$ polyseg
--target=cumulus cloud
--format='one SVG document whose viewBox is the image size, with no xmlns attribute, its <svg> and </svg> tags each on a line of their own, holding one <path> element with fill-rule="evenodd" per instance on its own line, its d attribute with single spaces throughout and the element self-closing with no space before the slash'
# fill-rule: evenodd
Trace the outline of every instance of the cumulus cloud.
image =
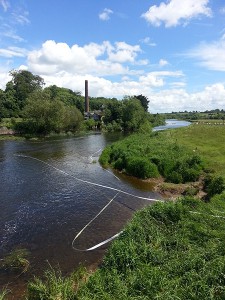
<svg viewBox="0 0 225 300">
<path fill-rule="evenodd" d="M 113 14 L 113 11 L 111 9 L 105 8 L 99 15 L 99 19 L 103 21 L 108 21 L 110 18 L 111 14 Z"/>
<path fill-rule="evenodd" d="M 132 72 L 126 64 L 127 63 L 134 63 L 137 56 L 137 53 L 141 51 L 140 47 L 137 45 L 132 46 L 124 42 L 118 42 L 112 45 L 110 42 L 106 41 L 101 44 L 91 43 L 82 47 L 75 44 L 71 48 L 65 43 L 57 43 L 51 40 L 47 40 L 39 50 L 31 51 L 28 56 L 28 67 L 34 72 L 45 74 L 57 73 L 62 70 L 82 75 L 83 74 L 89 74 L 101 76 L 106 75 L 128 74 Z"/>
<path fill-rule="evenodd" d="M 160 112 L 183 111 L 185 110 L 190 111 L 194 110 L 201 111 L 209 110 L 217 108 L 222 109 L 224 108 L 225 100 L 225 87 L 223 83 L 219 83 L 204 87 L 202 91 L 195 93 L 188 93 L 185 89 L 179 88 L 164 90 L 157 93 L 153 93 L 149 96 L 150 102 L 150 110 L 153 111 Z"/>
<path fill-rule="evenodd" d="M 121 62 L 119 63 L 128 62 L 134 62 L 136 57 L 137 57 L 138 52 L 142 51 L 141 50 L 139 45 L 132 46 L 124 42 L 116 42 L 115 45 L 115 47 L 108 47 L 108 56 L 110 61 Z"/>
<path fill-rule="evenodd" d="M 0 5 L 4 8 L 2 9 L 6 12 L 10 6 L 10 5 L 9 1 L 5 0 L 0 0 Z"/>
<path fill-rule="evenodd" d="M 219 41 L 215 41 L 211 43 L 203 43 L 186 53 L 187 56 L 191 58 L 195 58 L 195 59 L 199 60 L 200 64 L 210 70 L 223 71 L 225 71 L 225 39 L 221 38 Z"/>
<path fill-rule="evenodd" d="M 159 26 L 163 23 L 165 23 L 165 27 L 169 27 L 176 26 L 181 24 L 185 24 L 193 18 L 198 17 L 202 15 L 209 17 L 212 15 L 212 11 L 208 6 L 209 0 L 187 0 L 183 1 L 179 0 L 171 0 L 166 2 L 161 2 L 159 6 L 154 5 L 150 7 L 148 11 L 142 14 L 142 17 L 149 23 L 155 26 Z"/>
</svg>

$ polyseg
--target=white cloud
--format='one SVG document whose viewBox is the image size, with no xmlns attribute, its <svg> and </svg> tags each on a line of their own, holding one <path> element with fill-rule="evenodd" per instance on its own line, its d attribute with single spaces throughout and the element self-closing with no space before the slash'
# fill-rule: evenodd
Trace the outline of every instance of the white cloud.
<svg viewBox="0 0 225 300">
<path fill-rule="evenodd" d="M 206 86 L 203 91 L 195 93 L 189 93 L 183 89 L 173 89 L 163 90 L 157 93 L 153 93 L 148 96 L 150 100 L 150 111 L 160 112 L 183 111 L 187 110 L 188 111 L 194 111 L 192 110 L 202 111 L 214 109 L 216 108 L 223 109 L 225 104 L 225 87 L 223 83 L 218 83 L 210 86 Z"/>
<path fill-rule="evenodd" d="M 99 15 L 99 19 L 105 21 L 109 20 L 110 19 L 110 15 L 114 13 L 113 12 L 111 9 L 105 8 Z"/>
<path fill-rule="evenodd" d="M 17 12 L 13 12 L 12 14 L 13 20 L 15 23 L 21 24 L 19 25 L 29 24 L 30 22 L 29 17 L 28 19 L 29 14 L 28 11 L 25 11 L 21 10 Z"/>
<path fill-rule="evenodd" d="M 50 40 L 45 42 L 39 50 L 31 51 L 28 56 L 28 66 L 31 71 L 46 74 L 56 73 L 62 71 L 71 72 L 75 74 L 90 74 L 99 76 L 124 74 L 124 75 L 134 72 L 126 65 L 129 63 L 135 64 L 136 62 L 137 53 L 141 51 L 140 47 L 137 45 L 132 46 L 124 42 L 118 42 L 113 45 L 110 42 L 106 41 L 101 44 L 91 43 L 82 47 L 75 44 L 71 48 L 65 43 L 58 43 Z"/>
<path fill-rule="evenodd" d="M 210 43 L 203 43 L 194 49 L 190 50 L 186 55 L 189 57 L 198 59 L 201 65 L 205 67 L 210 70 L 223 71 L 225 71 L 225 39 L 222 38 L 218 41 L 217 41 Z"/>
<path fill-rule="evenodd" d="M 157 45 L 157 44 L 151 41 L 150 37 L 145 37 L 145 38 L 140 40 L 140 42 L 148 45 L 152 47 L 158 46 Z"/>
<path fill-rule="evenodd" d="M 142 13 L 142 17 L 146 19 L 147 22 L 155 26 L 159 26 L 163 23 L 165 23 L 165 27 L 169 27 L 176 26 L 180 24 L 186 24 L 190 19 L 198 17 L 202 15 L 209 17 L 212 15 L 212 11 L 208 6 L 209 0 L 187 0 L 183 1 L 179 0 L 171 0 L 166 2 L 161 2 L 159 6 L 154 5 L 150 7 L 148 11 L 143 14 Z"/>
<path fill-rule="evenodd" d="M 160 58 L 159 65 L 161 67 L 163 67 L 169 64 L 167 60 L 161 59 Z"/>
<path fill-rule="evenodd" d="M 17 47 L 9 47 L 6 49 L 0 48 L 0 57 L 12 58 L 13 57 L 25 57 L 27 55 L 28 51 L 26 49 Z"/>
<path fill-rule="evenodd" d="M 2 31 L 2 36 L 9 38 L 10 38 L 15 41 L 17 42 L 21 42 L 25 40 L 21 37 L 22 36 L 17 35 L 15 31 L 11 28 L 8 27 L 5 31 Z"/>
<path fill-rule="evenodd" d="M 128 44 L 124 42 L 116 42 L 115 45 L 115 47 L 108 47 L 108 56 L 110 61 L 121 62 L 119 63 L 130 62 L 134 62 L 136 57 L 137 57 L 138 52 L 141 52 L 140 46 L 138 45 L 133 46 Z"/>
</svg>

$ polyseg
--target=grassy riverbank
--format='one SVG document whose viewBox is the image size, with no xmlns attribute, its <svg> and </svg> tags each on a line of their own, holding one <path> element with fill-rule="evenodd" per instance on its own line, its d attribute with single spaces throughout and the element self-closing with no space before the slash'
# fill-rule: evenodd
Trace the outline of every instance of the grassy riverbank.
<svg viewBox="0 0 225 300">
<path fill-rule="evenodd" d="M 159 299 L 163 300 L 174 299 L 225 299 L 225 235 L 224 228 L 225 194 L 213 198 L 210 203 L 204 203 L 193 198 L 183 198 L 175 202 L 159 203 L 148 207 L 136 213 L 131 221 L 126 227 L 122 235 L 113 243 L 104 259 L 100 268 L 94 274 L 89 274 L 83 270 L 66 278 L 53 271 L 46 272 L 44 281 L 37 279 L 28 285 L 28 300 L 50 299 L 71 300 L 94 300 L 105 299 L 110 300 Z"/>
</svg>

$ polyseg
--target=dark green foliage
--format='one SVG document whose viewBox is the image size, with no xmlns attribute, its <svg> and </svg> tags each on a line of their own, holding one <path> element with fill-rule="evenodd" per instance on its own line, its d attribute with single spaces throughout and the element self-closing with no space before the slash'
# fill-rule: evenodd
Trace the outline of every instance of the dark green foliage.
<svg viewBox="0 0 225 300">
<path fill-rule="evenodd" d="M 11 81 L 14 94 L 16 100 L 19 107 L 19 109 L 23 109 L 26 103 L 26 101 L 29 95 L 33 92 L 42 89 L 43 85 L 44 85 L 44 81 L 40 76 L 32 74 L 32 73 L 26 70 L 15 70 L 9 73 L 12 77 L 12 81 Z M 8 89 L 6 87 L 6 93 Z"/>
<path fill-rule="evenodd" d="M 24 118 L 23 122 L 17 124 L 15 129 L 20 132 L 24 133 L 37 134 L 47 134 L 51 132 L 70 131 L 76 131 L 79 127 L 83 119 L 83 118 L 80 112 L 75 106 L 71 107 L 67 106 L 61 101 L 57 99 L 53 100 L 50 97 L 49 93 L 46 93 L 46 91 L 39 91 L 31 94 L 27 101 L 24 111 Z"/>
<path fill-rule="evenodd" d="M 207 200 L 211 198 L 213 196 L 217 194 L 221 194 L 224 191 L 225 187 L 224 179 L 220 176 L 216 177 L 214 177 L 210 175 L 209 175 L 204 178 L 204 189 L 207 193 Z"/>
<path fill-rule="evenodd" d="M 150 101 L 149 101 L 147 97 L 141 94 L 142 95 L 134 96 L 134 97 L 139 100 L 141 104 L 146 112 L 148 111 L 148 106 Z"/>
<path fill-rule="evenodd" d="M 155 178 L 159 176 L 159 173 L 156 165 L 150 162 L 151 161 L 146 158 L 142 157 L 131 157 L 128 161 L 127 163 L 126 170 L 129 175 L 132 175 L 136 177 L 144 179 L 149 178 Z M 118 160 L 115 162 L 118 162 L 119 158 Z M 115 166 L 116 168 L 116 163 Z"/>
<path fill-rule="evenodd" d="M 100 162 L 104 165 L 111 165 L 116 169 L 126 172 L 127 174 L 142 178 L 159 177 L 159 174 L 163 176 L 168 182 L 179 183 L 192 182 L 198 180 L 203 168 L 203 165 L 200 157 L 195 155 L 184 147 L 170 141 L 169 139 L 154 133 L 144 133 L 146 134 L 140 133 L 131 136 L 108 147 L 104 150 L 102 155 L 104 158 L 100 157 Z"/>
</svg>

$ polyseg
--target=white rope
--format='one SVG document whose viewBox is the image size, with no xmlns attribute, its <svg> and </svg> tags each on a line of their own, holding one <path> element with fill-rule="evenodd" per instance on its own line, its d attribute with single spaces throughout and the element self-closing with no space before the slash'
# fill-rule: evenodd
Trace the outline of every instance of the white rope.
<svg viewBox="0 0 225 300">
<path fill-rule="evenodd" d="M 116 192 L 118 192 L 126 195 L 131 196 L 135 198 L 150 201 L 161 202 L 165 202 L 164 201 L 159 199 L 149 198 L 138 196 L 122 190 L 108 186 L 100 184 L 85 180 L 81 179 L 66 172 L 53 166 L 53 165 L 47 163 L 37 158 L 36 158 L 29 156 L 17 154 L 14 155 L 16 156 L 26 158 L 30 158 L 41 162 L 42 163 L 64 174 L 77 180 L 78 181 L 92 185 L 107 189 L 112 190 Z"/>
<path fill-rule="evenodd" d="M 94 250 L 111 241 L 119 236 L 123 231 L 120 231 L 120 232 L 105 240 L 89 248 L 85 249 L 81 249 L 74 247 L 74 243 L 87 227 L 105 210 L 117 196 L 120 192 L 121 193 L 140 199 L 149 201 L 153 201 L 164 202 L 161 200 L 157 199 L 153 199 L 137 196 L 122 190 L 118 189 L 112 187 L 99 184 L 85 180 L 76 177 L 62 170 L 57 168 L 52 165 L 41 160 L 37 158 L 31 157 L 33 156 L 28 156 L 20 154 L 15 154 L 15 156 L 26 158 L 30 158 L 31 159 L 36 160 L 60 172 L 77 180 L 81 182 L 96 186 L 103 188 L 112 190 L 117 192 L 117 193 L 99 212 L 95 217 L 91 220 L 79 231 L 75 237 L 72 242 L 72 248 L 77 251 L 80 251 L 85 252 Z M 108 172 L 114 175 L 119 181 L 120 179 L 113 174 L 114 173 Z M 96 152 L 96 153 L 100 151 L 100 150 Z"/>
<path fill-rule="evenodd" d="M 72 247 L 74 250 L 81 251 L 90 251 L 100 247 L 101 246 L 107 243 L 117 237 L 121 232 L 106 240 L 90 248 L 86 249 L 79 249 L 74 247 L 74 243 L 77 239 L 88 226 L 104 211 L 117 196 L 120 193 L 118 192 L 105 206 L 101 209 L 97 215 L 82 228 L 75 237 L 72 242 Z"/>
</svg>

